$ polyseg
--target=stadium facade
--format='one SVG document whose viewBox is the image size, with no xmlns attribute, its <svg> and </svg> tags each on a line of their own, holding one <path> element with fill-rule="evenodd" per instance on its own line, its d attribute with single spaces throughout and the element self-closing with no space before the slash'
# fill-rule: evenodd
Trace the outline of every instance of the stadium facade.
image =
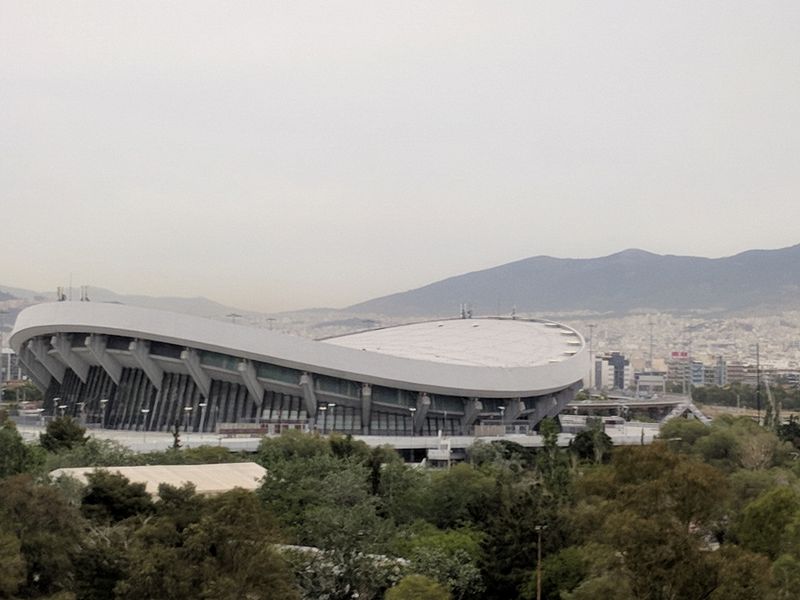
<svg viewBox="0 0 800 600">
<path fill-rule="evenodd" d="M 178 424 L 182 430 L 201 431 L 296 427 L 367 435 L 471 435 L 478 425 L 533 426 L 546 416 L 555 416 L 573 398 L 590 366 L 583 336 L 571 328 L 551 321 L 501 318 L 456 319 L 425 322 L 373 330 L 317 341 L 249 326 L 136 307 L 92 302 L 62 302 L 30 306 L 19 315 L 10 342 L 29 376 L 45 393 L 44 415 L 68 414 L 105 428 L 166 431 Z"/>
</svg>

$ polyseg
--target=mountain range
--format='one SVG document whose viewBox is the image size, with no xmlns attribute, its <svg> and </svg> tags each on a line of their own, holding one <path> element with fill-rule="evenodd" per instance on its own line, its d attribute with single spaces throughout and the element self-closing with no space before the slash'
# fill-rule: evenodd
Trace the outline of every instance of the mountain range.
<svg viewBox="0 0 800 600">
<path fill-rule="evenodd" d="M 637 249 L 630 249 L 600 258 L 577 259 L 536 256 L 487 269 L 455 276 L 418 288 L 373 299 L 342 309 L 313 309 L 283 313 L 286 321 L 298 321 L 313 329 L 322 326 L 347 330 L 367 327 L 365 323 L 380 324 L 384 319 L 370 321 L 367 316 L 383 316 L 389 320 L 457 315 L 462 305 L 468 305 L 475 314 L 508 314 L 512 311 L 540 314 L 589 313 L 623 314 L 638 311 L 674 312 L 699 311 L 719 313 L 800 308 L 800 245 L 774 250 L 750 250 L 733 256 L 715 259 L 689 256 L 661 255 Z M 89 287 L 91 301 L 115 302 L 214 318 L 239 318 L 241 312 L 250 323 L 265 319 L 264 315 L 227 306 L 204 297 L 157 297 L 119 294 L 108 289 Z M 18 312 L 27 305 L 54 300 L 56 294 L 0 286 L 0 300 L 5 328 L 10 329 Z"/>
<path fill-rule="evenodd" d="M 619 314 L 642 310 L 669 312 L 695 310 L 719 312 L 800 307 L 800 245 L 774 250 L 750 250 L 733 256 L 715 259 L 689 256 L 660 255 L 637 249 L 631 249 L 600 258 L 577 259 L 536 256 L 495 267 L 452 277 L 415 289 L 370 300 L 348 307 L 348 312 L 403 316 L 435 316 L 456 314 L 462 304 L 468 304 L 476 314 L 509 313 L 513 308 L 522 313 L 609 312 Z"/>
</svg>

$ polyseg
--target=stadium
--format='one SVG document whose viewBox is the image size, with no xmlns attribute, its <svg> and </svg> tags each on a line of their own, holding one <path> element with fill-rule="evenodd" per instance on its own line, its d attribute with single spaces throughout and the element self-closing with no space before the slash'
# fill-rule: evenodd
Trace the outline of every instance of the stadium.
<svg viewBox="0 0 800 600">
<path fill-rule="evenodd" d="M 10 342 L 32 381 L 44 391 L 44 416 L 66 414 L 98 427 L 126 430 L 167 431 L 177 426 L 183 431 L 243 433 L 257 429 L 269 434 L 288 428 L 382 436 L 473 435 L 478 427 L 502 425 L 513 431 L 528 431 L 546 416 L 554 416 L 572 400 L 590 366 L 584 338 L 575 330 L 552 321 L 509 318 L 465 318 L 420 322 L 316 340 L 233 323 L 118 304 L 85 302 L 59 302 L 32 306 L 19 314 Z"/>
</svg>

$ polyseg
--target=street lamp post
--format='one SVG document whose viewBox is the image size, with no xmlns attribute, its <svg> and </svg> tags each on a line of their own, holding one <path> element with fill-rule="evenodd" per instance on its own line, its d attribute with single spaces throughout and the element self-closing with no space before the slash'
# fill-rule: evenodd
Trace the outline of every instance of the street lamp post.
<svg viewBox="0 0 800 600">
<path fill-rule="evenodd" d="M 54 397 L 53 400 L 53 417 L 57 417 L 56 412 L 62 399 L 61 397 Z"/>
<path fill-rule="evenodd" d="M 498 407 L 498 408 L 500 412 L 500 417 L 501 425 L 503 428 L 503 434 L 505 434 L 505 424 L 504 415 L 506 407 L 502 405 Z"/>
<path fill-rule="evenodd" d="M 193 407 L 191 406 L 185 406 L 184 409 L 184 432 L 187 432 L 188 428 L 188 423 Z"/>
<path fill-rule="evenodd" d="M 205 421 L 207 402 L 203 402 L 198 405 L 201 409 L 200 429 L 200 433 L 203 434 L 204 433 Z"/>
<path fill-rule="evenodd" d="M 106 428 L 106 413 L 107 405 L 109 401 L 107 398 L 102 398 L 99 402 L 101 406 L 101 429 Z"/>
<path fill-rule="evenodd" d="M 337 404 L 333 403 L 328 403 L 328 408 L 330 409 L 331 413 L 332 422 L 331 431 L 332 433 L 335 432 L 335 414 L 334 410 Z"/>
<path fill-rule="evenodd" d="M 319 409 L 323 416 L 322 435 L 326 435 L 326 425 L 327 405 L 320 405 Z"/>
<path fill-rule="evenodd" d="M 412 437 L 416 436 L 415 435 L 415 414 L 418 408 L 414 407 L 409 407 L 409 411 L 411 416 L 411 421 Z"/>
<path fill-rule="evenodd" d="M 541 600 L 541 569 L 542 553 L 541 549 L 542 545 L 542 531 L 548 526 L 544 525 L 536 525 L 534 530 L 538 533 L 537 550 L 537 586 L 536 599 Z"/>
<path fill-rule="evenodd" d="M 147 422 L 147 415 L 149 414 L 150 410 L 149 408 L 145 408 L 140 410 L 143 415 L 143 441 L 146 445 Z"/>
<path fill-rule="evenodd" d="M 60 416 L 63 418 L 65 414 L 65 409 L 66 409 L 68 405 L 64 404 L 60 404 L 58 407 L 58 408 L 60 411 Z"/>
<path fill-rule="evenodd" d="M 756 390 L 755 397 L 756 395 L 757 417 L 757 423 L 761 426 L 761 381 L 760 358 L 760 345 L 758 342 L 756 345 Z"/>
</svg>

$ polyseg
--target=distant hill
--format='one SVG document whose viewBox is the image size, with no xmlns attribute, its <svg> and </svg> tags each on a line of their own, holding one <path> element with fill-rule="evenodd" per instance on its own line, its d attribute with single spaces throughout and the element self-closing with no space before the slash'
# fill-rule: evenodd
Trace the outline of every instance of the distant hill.
<svg viewBox="0 0 800 600">
<path fill-rule="evenodd" d="M 462 303 L 469 303 L 476 314 L 508 313 L 514 305 L 519 312 L 565 312 L 582 311 L 624 313 L 639 309 L 663 311 L 712 310 L 721 312 L 760 308 L 800 307 L 800 245 L 774 250 L 752 250 L 729 257 L 714 259 L 687 256 L 661 255 L 635 249 L 627 250 L 604 257 L 588 259 L 568 259 L 538 256 L 487 269 L 456 276 L 415 289 L 378 298 L 354 305 L 345 310 L 352 312 L 410 316 L 455 315 Z"/>
<path fill-rule="evenodd" d="M 120 294 L 108 289 L 89 286 L 88 294 L 91 301 L 100 302 L 109 302 L 170 311 L 204 317 L 223 317 L 231 313 L 246 312 L 221 304 L 204 297 L 155 297 L 140 295 L 130 295 Z M 16 288 L 0 285 L 0 301 L 15 299 L 24 300 L 26 305 L 52 301 L 56 299 L 55 292 L 39 292 L 20 288 Z M 80 294 L 77 287 L 73 291 L 73 297 L 77 300 Z"/>
</svg>

